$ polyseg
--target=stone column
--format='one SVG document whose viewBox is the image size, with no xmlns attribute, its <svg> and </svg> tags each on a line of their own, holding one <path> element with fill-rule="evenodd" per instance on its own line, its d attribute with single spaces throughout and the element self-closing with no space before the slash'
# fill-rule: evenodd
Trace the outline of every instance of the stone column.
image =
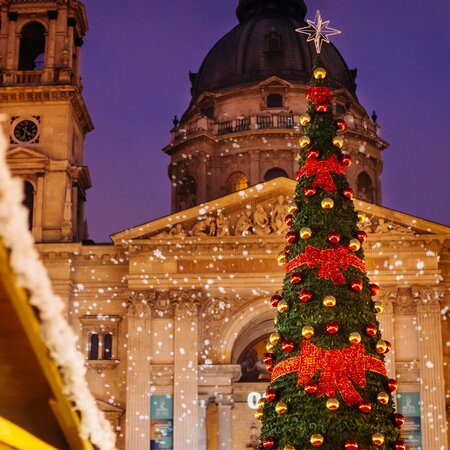
<svg viewBox="0 0 450 450">
<path fill-rule="evenodd" d="M 128 301 L 127 318 L 128 322 L 127 331 L 128 340 L 127 345 L 127 382 L 126 405 L 126 450 L 148 450 L 150 441 L 150 360 L 151 318 L 149 305 L 145 293 L 133 292 Z"/>
<path fill-rule="evenodd" d="M 16 43 L 16 30 L 18 14 L 17 12 L 9 12 L 8 15 L 9 22 L 8 35 L 7 51 L 6 60 L 6 70 L 14 70 Z"/>
<path fill-rule="evenodd" d="M 207 172 L 207 154 L 202 152 L 198 156 L 198 173 L 197 196 L 197 204 L 202 203 L 207 201 L 206 196 Z"/>
<path fill-rule="evenodd" d="M 198 446 L 198 450 L 207 450 L 207 437 L 206 420 L 206 416 L 208 403 L 208 399 L 207 397 L 199 399 L 198 412 L 198 423 L 199 421 L 198 429 L 199 435 Z"/>
<path fill-rule="evenodd" d="M 196 447 L 199 441 L 198 434 L 199 421 L 198 416 L 198 314 L 199 291 L 192 291 L 181 294 L 175 294 L 175 314 L 174 347 L 175 351 L 174 360 L 174 435 L 173 446 L 174 450 L 184 450 Z"/>
<path fill-rule="evenodd" d="M 50 68 L 53 69 L 55 65 L 55 55 L 56 33 L 56 20 L 58 15 L 58 11 L 54 10 L 47 12 L 49 20 L 49 26 L 47 36 L 48 41 L 47 45 L 46 64 L 46 68 Z"/>
<path fill-rule="evenodd" d="M 75 41 L 75 82 L 78 86 L 79 85 L 81 80 L 80 76 L 81 68 L 81 48 L 83 44 L 83 39 L 81 38 L 76 38 Z"/>
<path fill-rule="evenodd" d="M 67 31 L 67 42 L 68 46 L 67 50 L 69 51 L 69 57 L 68 66 L 73 69 L 73 59 L 74 37 L 74 27 L 76 26 L 76 22 L 75 18 L 71 17 L 69 17 L 67 23 L 68 26 Z"/>
<path fill-rule="evenodd" d="M 385 364 L 388 378 L 396 378 L 395 367 L 395 354 L 394 313 L 393 302 L 397 293 L 397 289 L 392 287 L 382 288 L 377 300 L 383 301 L 384 309 L 383 313 L 378 315 L 378 320 L 380 324 L 380 328 L 382 333 L 382 339 L 389 341 L 392 345 L 392 350 L 385 356 Z"/>
<path fill-rule="evenodd" d="M 437 449 L 448 450 L 446 423 L 446 417 L 442 336 L 440 312 L 440 298 L 444 292 L 437 288 L 421 288 L 413 288 L 413 295 L 417 301 L 417 322 L 419 337 L 419 347 L 420 359 L 419 363 L 420 375 L 421 414 L 422 430 L 422 449 Z"/>
<path fill-rule="evenodd" d="M 231 395 L 221 395 L 217 397 L 218 411 L 218 450 L 227 450 L 232 449 L 232 415 L 233 399 Z"/>
<path fill-rule="evenodd" d="M 34 212 L 35 214 L 33 228 L 33 236 L 36 242 L 42 241 L 43 237 L 43 217 L 44 195 L 44 173 L 40 171 L 37 175 L 36 198 L 36 203 Z"/>
<path fill-rule="evenodd" d="M 253 150 L 250 154 L 250 165 L 249 184 L 252 185 L 259 183 L 261 181 L 260 176 L 260 151 L 258 150 Z"/>
</svg>

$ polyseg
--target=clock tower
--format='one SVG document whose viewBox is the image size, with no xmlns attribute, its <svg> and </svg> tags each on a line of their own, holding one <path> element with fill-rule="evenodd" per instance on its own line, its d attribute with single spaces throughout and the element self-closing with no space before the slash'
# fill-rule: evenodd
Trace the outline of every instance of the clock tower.
<svg viewBox="0 0 450 450">
<path fill-rule="evenodd" d="M 87 226 L 84 214 L 85 193 L 91 186 L 88 168 L 84 164 L 84 140 L 87 133 L 94 128 L 82 96 L 82 87 L 80 75 L 80 54 L 83 38 L 88 29 L 84 5 L 78 0 L 0 0 L 1 25 L 0 32 L 0 112 L 6 116 L 10 147 L 7 155 L 8 163 L 14 175 L 21 177 L 24 181 L 25 204 L 29 209 L 29 225 L 36 242 L 80 241 L 87 238 Z"/>
</svg>

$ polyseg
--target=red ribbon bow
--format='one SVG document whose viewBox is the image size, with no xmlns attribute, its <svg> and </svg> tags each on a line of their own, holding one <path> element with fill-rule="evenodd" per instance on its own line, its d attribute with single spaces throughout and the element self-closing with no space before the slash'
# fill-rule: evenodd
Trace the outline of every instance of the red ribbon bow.
<svg viewBox="0 0 450 450">
<path fill-rule="evenodd" d="M 366 370 L 386 375 L 386 370 L 381 360 L 371 356 L 367 356 L 363 345 L 359 344 L 339 350 L 323 350 L 306 341 L 302 341 L 300 356 L 287 359 L 276 366 L 271 374 L 271 384 L 280 377 L 293 372 L 298 372 L 298 384 L 304 386 L 309 383 L 314 375 L 320 372 L 320 378 L 317 392 L 317 396 L 335 397 L 337 387 L 346 405 L 359 404 L 363 399 L 353 385 L 352 381 L 363 389 L 366 385 Z"/>
<path fill-rule="evenodd" d="M 307 263 L 308 268 L 312 268 L 318 265 L 320 266 L 317 274 L 318 278 L 331 279 L 336 284 L 340 284 L 345 283 L 345 279 L 340 270 L 340 268 L 347 270 L 351 266 L 355 267 L 365 273 L 365 267 L 364 262 L 356 256 L 349 253 L 348 247 L 342 246 L 331 249 L 321 250 L 311 246 L 307 246 L 304 253 L 298 255 L 289 262 L 286 267 L 288 272 L 293 270 Z"/>
<path fill-rule="evenodd" d="M 308 177 L 315 175 L 315 177 L 312 186 L 324 187 L 322 188 L 327 192 L 336 192 L 337 188 L 331 176 L 330 172 L 338 174 L 345 174 L 346 167 L 341 163 L 340 163 L 336 155 L 333 155 L 329 158 L 320 162 L 314 154 L 308 157 L 306 162 L 302 168 L 297 173 L 297 179 L 298 179 L 305 175 Z"/>
<path fill-rule="evenodd" d="M 312 100 L 313 104 L 327 104 L 331 103 L 332 97 L 331 90 L 327 87 L 309 87 L 306 93 L 306 98 Z"/>
</svg>

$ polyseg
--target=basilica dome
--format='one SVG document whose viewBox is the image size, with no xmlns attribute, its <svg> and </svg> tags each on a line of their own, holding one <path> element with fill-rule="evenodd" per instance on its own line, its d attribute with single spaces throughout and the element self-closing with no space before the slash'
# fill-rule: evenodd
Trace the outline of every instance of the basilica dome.
<svg viewBox="0 0 450 450">
<path fill-rule="evenodd" d="M 193 100 L 202 92 L 210 92 L 257 83 L 271 76 L 277 76 L 290 82 L 308 84 L 316 55 L 314 42 L 307 43 L 307 35 L 295 32 L 296 27 L 307 26 L 305 20 L 306 6 L 303 0 L 241 0 L 236 12 L 240 23 L 216 43 L 206 57 L 197 74 L 191 74 Z M 332 86 L 336 88 L 346 88 L 350 93 L 355 94 L 355 72 L 350 70 L 339 52 L 332 44 L 326 44 L 322 47 L 321 58 L 328 70 Z"/>
</svg>

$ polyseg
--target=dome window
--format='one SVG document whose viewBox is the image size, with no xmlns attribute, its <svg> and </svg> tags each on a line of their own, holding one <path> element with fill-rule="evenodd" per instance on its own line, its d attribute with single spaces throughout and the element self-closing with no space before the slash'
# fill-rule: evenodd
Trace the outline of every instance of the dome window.
<svg viewBox="0 0 450 450">
<path fill-rule="evenodd" d="M 20 40 L 19 63 L 18 70 L 24 71 L 41 70 L 44 68 L 45 46 L 45 37 L 46 31 L 43 25 L 37 22 L 31 22 L 23 27 Z"/>
<path fill-rule="evenodd" d="M 281 35 L 279 34 L 275 31 L 271 31 L 270 33 L 265 36 L 265 51 L 268 52 L 279 52 L 283 50 L 282 39 Z"/>
<path fill-rule="evenodd" d="M 279 108 L 283 107 L 283 98 L 281 94 L 269 94 L 267 97 L 267 107 L 270 108 Z"/>
<path fill-rule="evenodd" d="M 229 192 L 235 192 L 248 188 L 249 185 L 247 176 L 244 173 L 240 172 L 233 172 L 228 178 L 227 184 Z"/>
<path fill-rule="evenodd" d="M 265 175 L 264 176 L 264 181 L 266 181 L 266 182 L 279 177 L 284 177 L 289 178 L 289 177 L 286 171 L 278 167 L 276 167 L 267 171 Z"/>
</svg>

